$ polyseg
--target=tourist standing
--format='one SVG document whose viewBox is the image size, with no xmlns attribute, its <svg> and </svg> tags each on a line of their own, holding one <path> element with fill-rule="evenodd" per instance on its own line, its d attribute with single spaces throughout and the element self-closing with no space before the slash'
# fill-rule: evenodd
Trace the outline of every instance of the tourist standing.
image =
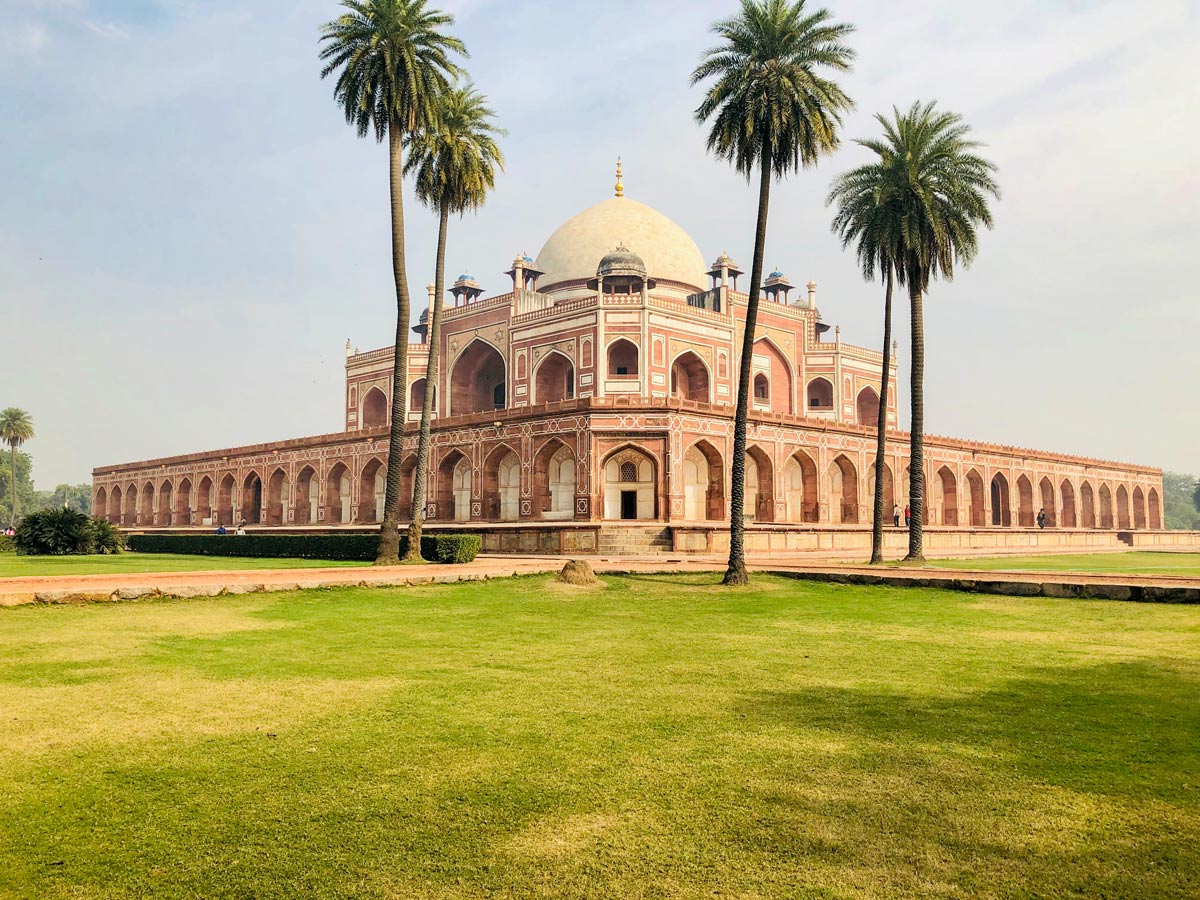
<svg viewBox="0 0 1200 900">
<path fill-rule="evenodd" d="M 894 504 L 893 509 L 893 514 L 894 526 L 899 528 L 900 522 L 900 509 L 898 504 Z"/>
<path fill-rule="evenodd" d="M 1047 517 L 1044 507 L 1039 509 L 1036 519 L 1038 528 L 1043 529 L 1046 527 Z"/>
<path fill-rule="evenodd" d="M 904 517 L 905 527 L 909 528 L 911 524 L 911 508 L 907 503 L 904 509 Z"/>
</svg>

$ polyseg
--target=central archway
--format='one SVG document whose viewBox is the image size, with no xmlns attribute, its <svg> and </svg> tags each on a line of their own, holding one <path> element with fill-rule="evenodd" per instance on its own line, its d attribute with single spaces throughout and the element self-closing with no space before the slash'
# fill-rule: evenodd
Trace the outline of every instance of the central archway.
<svg viewBox="0 0 1200 900">
<path fill-rule="evenodd" d="M 872 428 L 877 428 L 880 405 L 879 395 L 873 387 L 867 386 L 859 392 L 856 401 L 857 423 L 861 426 Z"/>
<path fill-rule="evenodd" d="M 943 466 L 938 469 L 935 485 L 940 494 L 941 524 L 948 526 L 955 526 L 959 525 L 958 514 L 958 496 L 957 481 L 953 472 L 947 466 Z"/>
<path fill-rule="evenodd" d="M 745 462 L 744 485 L 744 519 L 762 522 L 773 522 L 775 518 L 775 502 L 773 486 L 774 482 L 772 462 L 766 452 L 757 446 L 752 446 L 747 449 Z"/>
<path fill-rule="evenodd" d="M 1044 477 L 1039 481 L 1040 501 L 1040 505 L 1045 514 L 1047 527 L 1056 527 L 1057 523 L 1056 505 L 1053 485 L 1048 477 Z"/>
<path fill-rule="evenodd" d="M 986 526 L 986 509 L 983 479 L 976 469 L 971 469 L 966 476 L 969 494 L 969 512 L 971 528 L 982 528 Z"/>
<path fill-rule="evenodd" d="M 192 497 L 193 487 L 190 478 L 184 477 L 180 482 L 176 494 L 173 517 L 173 522 L 178 525 L 189 525 L 194 524 L 192 520 Z"/>
<path fill-rule="evenodd" d="M 795 523 L 815 523 L 819 521 L 818 479 L 816 465 L 812 458 L 803 451 L 798 450 L 788 458 L 784 468 L 784 481 L 786 488 L 786 509 L 787 521 Z"/>
<path fill-rule="evenodd" d="M 280 467 L 273 472 L 268 480 L 265 519 L 266 525 L 286 525 L 288 520 L 288 511 L 290 507 L 290 486 L 284 469 Z"/>
<path fill-rule="evenodd" d="M 1074 528 L 1078 527 L 1074 488 L 1069 480 L 1064 479 L 1060 486 L 1060 494 L 1062 506 L 1062 526 L 1068 528 Z"/>
<path fill-rule="evenodd" d="M 1018 521 L 1020 527 L 1031 528 L 1035 525 L 1035 514 L 1033 506 L 1033 489 L 1031 481 L 1025 474 L 1021 474 L 1017 479 L 1018 497 Z"/>
<path fill-rule="evenodd" d="M 638 448 L 626 447 L 611 454 L 606 460 L 603 467 L 604 480 L 603 495 L 605 519 L 626 520 L 652 520 L 657 518 L 658 468 L 656 461 Z"/>
<path fill-rule="evenodd" d="M 1097 521 L 1095 511 L 1095 505 L 1093 489 L 1089 482 L 1084 481 L 1081 486 L 1080 490 L 1081 508 L 1081 526 L 1085 528 L 1097 528 Z"/>
<path fill-rule="evenodd" d="M 551 520 L 569 519 L 573 517 L 576 470 L 575 455 L 568 446 L 560 440 L 554 439 L 547 442 L 536 455 L 534 462 L 534 479 L 533 490 L 534 510 L 541 512 L 541 518 Z"/>
<path fill-rule="evenodd" d="M 381 427 L 388 423 L 388 405 L 386 395 L 378 388 L 371 388 L 362 401 L 362 427 L 367 428 Z"/>
<path fill-rule="evenodd" d="M 1001 473 L 997 473 L 993 478 L 991 484 L 991 501 L 992 509 L 991 524 L 995 527 L 1011 527 L 1012 523 L 1009 486 L 1007 478 Z"/>
<path fill-rule="evenodd" d="M 259 524 L 262 520 L 263 488 L 261 479 L 256 472 L 251 472 L 245 479 L 243 485 L 242 516 L 250 524 Z"/>
<path fill-rule="evenodd" d="M 437 472 L 437 517 L 444 520 L 457 521 L 468 521 L 471 516 L 472 466 L 469 458 L 456 448 L 447 453 L 439 464 Z"/>
<path fill-rule="evenodd" d="M 1114 525 L 1112 492 L 1107 484 L 1101 484 L 1099 491 L 1099 516 L 1100 528 L 1105 529 L 1112 529 Z"/>
<path fill-rule="evenodd" d="M 495 347 L 479 338 L 475 338 L 455 361 L 450 377 L 449 404 L 448 414 L 458 415 L 506 409 L 506 367 L 503 357 Z"/>
<path fill-rule="evenodd" d="M 213 480 L 206 474 L 199 483 L 197 490 L 197 499 L 196 508 L 197 516 L 201 525 L 213 525 Z"/>
<path fill-rule="evenodd" d="M 349 468 L 343 462 L 337 462 L 329 471 L 326 481 L 326 513 L 325 520 L 327 524 L 347 524 L 351 523 L 352 509 L 351 495 L 352 489 Z"/>
<path fill-rule="evenodd" d="M 509 447 L 503 445 L 494 449 L 484 462 L 483 481 L 484 518 L 502 521 L 515 521 L 519 518 L 521 467 L 518 455 Z"/>
</svg>

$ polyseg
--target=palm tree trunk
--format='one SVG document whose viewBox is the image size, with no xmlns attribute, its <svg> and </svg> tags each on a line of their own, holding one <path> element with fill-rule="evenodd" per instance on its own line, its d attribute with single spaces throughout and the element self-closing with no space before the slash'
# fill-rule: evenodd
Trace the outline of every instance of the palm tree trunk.
<svg viewBox="0 0 1200 900">
<path fill-rule="evenodd" d="M 744 505 L 745 465 L 749 403 L 754 343 L 765 246 L 772 167 L 770 147 L 764 142 L 761 169 L 757 224 L 741 356 L 736 409 L 731 479 L 730 552 L 727 570 L 723 579 L 724 585 L 745 585 L 749 583 L 744 554 Z"/>
<path fill-rule="evenodd" d="M 882 372 L 877 429 L 875 472 L 874 509 L 871 564 L 882 564 L 884 560 L 882 547 L 885 515 L 884 488 L 887 414 L 891 357 L 893 271 L 890 263 L 886 268 L 886 282 Z"/>
<path fill-rule="evenodd" d="M 923 461 L 923 390 L 924 346 L 922 290 L 915 278 L 910 280 L 911 326 L 911 386 L 912 416 L 910 438 L 910 505 L 909 549 L 904 561 L 917 563 L 924 562 L 923 545 L 924 476 Z"/>
<path fill-rule="evenodd" d="M 17 513 L 17 483 L 16 460 L 16 443 L 10 443 L 11 458 L 11 479 L 10 483 L 11 497 L 11 505 L 10 528 L 15 528 Z"/>
<path fill-rule="evenodd" d="M 443 203 L 441 209 L 435 267 L 435 290 L 433 304 L 429 317 L 427 337 L 428 347 L 428 358 L 425 380 L 425 392 L 421 416 L 412 500 L 412 516 L 408 532 L 408 544 L 404 558 L 408 562 L 416 562 L 422 559 L 420 548 L 426 507 L 428 462 L 430 453 L 432 412 L 439 382 L 439 367 L 440 335 L 444 288 L 444 270 L 449 208 Z"/>
<path fill-rule="evenodd" d="M 392 257 L 397 306 L 397 318 L 394 357 L 389 445 L 386 476 L 385 506 L 376 565 L 390 565 L 399 563 L 399 510 L 403 440 L 406 421 L 408 341 L 410 306 L 405 257 L 402 170 L 402 134 L 394 124 L 389 129 L 389 177 L 392 237 Z"/>
</svg>

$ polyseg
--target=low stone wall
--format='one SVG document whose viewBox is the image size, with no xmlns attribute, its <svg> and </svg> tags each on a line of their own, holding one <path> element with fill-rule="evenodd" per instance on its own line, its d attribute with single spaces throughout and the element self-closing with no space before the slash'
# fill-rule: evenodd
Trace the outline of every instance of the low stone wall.
<svg viewBox="0 0 1200 900">
<path fill-rule="evenodd" d="M 941 556 L 1002 555 L 1120 551 L 1128 550 L 1130 545 L 1115 532 L 1084 529 L 972 529 L 931 527 L 924 530 L 924 544 L 927 554 Z M 872 530 L 868 527 L 801 528 L 763 525 L 747 527 L 745 540 L 747 553 L 807 553 L 837 555 L 870 555 Z M 681 553 L 728 552 L 729 538 L 725 525 L 711 526 L 674 526 L 674 550 Z M 907 550 L 908 534 L 906 529 L 886 528 L 884 534 L 884 551 L 889 556 L 902 556 Z M 1136 532 L 1140 536 L 1162 533 Z"/>
<path fill-rule="evenodd" d="M 1192 531 L 1133 531 L 1121 533 L 1129 538 L 1129 545 L 1136 549 L 1153 550 L 1157 549 L 1168 550 L 1182 550 L 1196 552 L 1200 552 L 1200 532 Z"/>
</svg>

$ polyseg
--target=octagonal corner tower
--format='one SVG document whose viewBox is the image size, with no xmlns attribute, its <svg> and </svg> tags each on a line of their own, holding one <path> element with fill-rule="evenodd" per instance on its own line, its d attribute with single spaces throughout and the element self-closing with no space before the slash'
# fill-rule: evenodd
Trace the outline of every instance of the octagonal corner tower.
<svg viewBox="0 0 1200 900">
<path fill-rule="evenodd" d="M 705 290 L 707 282 L 706 266 L 699 248 L 683 228 L 657 210 L 624 196 L 607 199 L 579 213 L 562 224 L 549 238 L 538 253 L 535 266 L 544 273 L 538 280 L 538 290 L 545 293 L 569 295 L 575 292 L 587 292 L 586 281 L 595 278 L 600 260 L 621 244 L 643 260 L 649 277 L 657 282 L 657 292 L 684 296 Z"/>
</svg>

